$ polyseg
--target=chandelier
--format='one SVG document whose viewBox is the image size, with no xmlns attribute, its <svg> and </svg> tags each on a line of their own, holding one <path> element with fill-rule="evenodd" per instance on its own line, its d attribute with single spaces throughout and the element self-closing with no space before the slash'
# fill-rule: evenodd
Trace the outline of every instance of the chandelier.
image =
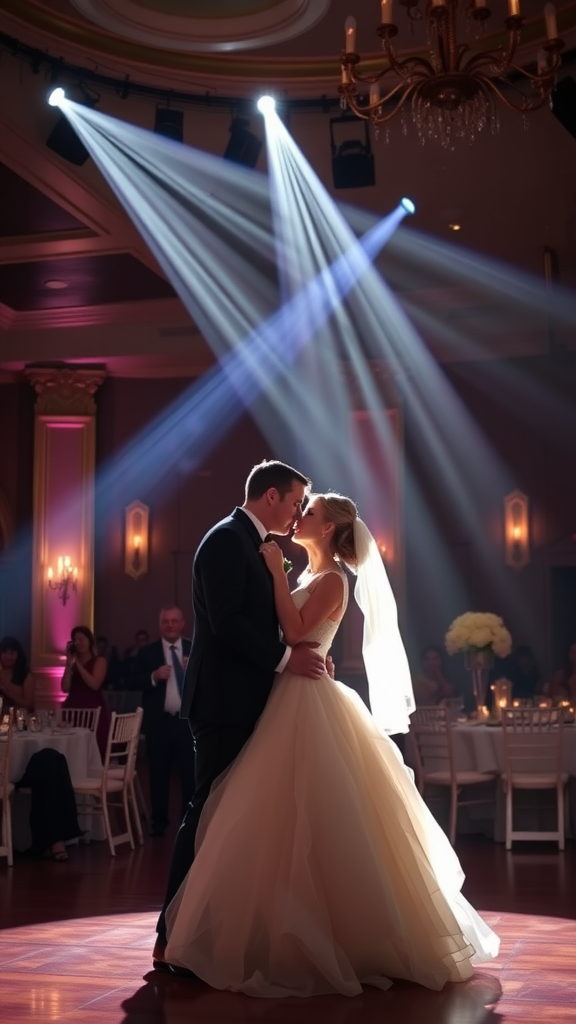
<svg viewBox="0 0 576 1024">
<path fill-rule="evenodd" d="M 525 19 L 520 13 L 520 0 L 508 0 L 508 14 L 504 23 L 508 36 L 507 45 L 494 49 L 483 49 L 458 40 L 458 21 L 464 21 L 480 36 L 491 13 L 486 0 L 425 0 L 424 13 L 419 5 L 420 0 L 396 0 L 405 9 L 409 22 L 424 20 L 427 31 L 427 56 L 399 56 L 391 42 L 399 30 L 393 19 L 393 0 L 381 0 L 381 23 L 377 29 L 385 56 L 385 66 L 374 75 L 361 75 L 358 69 L 361 59 L 356 50 L 356 20 L 351 16 L 345 23 L 345 48 L 341 57 L 341 106 L 376 125 L 386 124 L 398 113 L 410 110 L 421 141 L 434 138 L 450 149 L 458 136 L 472 142 L 476 134 L 488 124 L 494 132 L 498 127 L 496 98 L 516 112 L 526 114 L 541 107 L 550 96 L 560 64 L 564 43 L 558 36 L 555 7 L 549 2 L 544 7 L 547 40 L 538 52 L 536 66 L 528 70 L 514 61 Z"/>
</svg>

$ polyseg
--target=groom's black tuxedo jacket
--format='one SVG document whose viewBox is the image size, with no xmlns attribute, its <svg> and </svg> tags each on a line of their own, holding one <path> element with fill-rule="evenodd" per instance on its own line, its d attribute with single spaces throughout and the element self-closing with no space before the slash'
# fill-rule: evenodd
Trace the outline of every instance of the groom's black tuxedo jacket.
<svg viewBox="0 0 576 1024">
<path fill-rule="evenodd" d="M 143 720 L 142 732 L 148 737 L 161 722 L 166 692 L 166 680 L 159 680 L 156 685 L 152 685 L 151 676 L 154 671 L 165 664 L 165 658 L 162 640 L 158 640 L 144 646 L 139 650 L 130 679 L 130 688 L 141 690 L 144 715 Z M 188 656 L 190 651 L 190 639 L 182 638 L 182 651 L 184 657 Z"/>
<path fill-rule="evenodd" d="M 279 638 L 279 627 L 274 604 L 272 578 L 259 551 L 261 539 L 253 523 L 239 507 L 231 515 L 213 527 L 202 540 L 195 556 L 192 575 L 195 622 L 191 652 L 186 672 L 181 714 L 195 724 L 206 724 L 252 729 L 263 710 L 273 682 L 275 669 L 281 660 L 286 648 Z"/>
</svg>

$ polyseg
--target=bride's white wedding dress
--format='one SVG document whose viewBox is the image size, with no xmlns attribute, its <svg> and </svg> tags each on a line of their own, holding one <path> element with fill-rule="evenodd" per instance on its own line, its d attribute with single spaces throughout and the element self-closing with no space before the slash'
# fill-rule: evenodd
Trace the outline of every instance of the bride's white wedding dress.
<svg viewBox="0 0 576 1024">
<path fill-rule="evenodd" d="M 338 993 L 354 997 L 367 984 L 387 989 L 394 978 L 408 979 L 434 989 L 472 976 L 471 958 L 487 961 L 498 954 L 499 940 L 460 893 L 464 875 L 452 847 L 421 798 L 395 744 L 378 730 L 357 693 L 325 674 L 318 682 L 284 672 L 277 680 L 251 740 L 211 794 L 201 821 L 195 862 L 168 911 L 168 961 L 188 968 L 213 987 L 265 997 Z M 307 639 L 317 641 L 326 655 L 340 622 L 328 620 Z M 292 595 L 299 608 L 308 597 L 305 587 Z M 348 584 L 342 573 L 346 597 Z"/>
</svg>

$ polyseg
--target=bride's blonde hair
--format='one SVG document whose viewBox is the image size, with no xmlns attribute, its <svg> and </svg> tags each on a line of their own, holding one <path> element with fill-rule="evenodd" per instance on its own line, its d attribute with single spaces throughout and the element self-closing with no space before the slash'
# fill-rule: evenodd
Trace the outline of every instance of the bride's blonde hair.
<svg viewBox="0 0 576 1024">
<path fill-rule="evenodd" d="M 334 523 L 335 529 L 332 538 L 332 549 L 335 559 L 347 565 L 354 570 L 358 567 L 354 537 L 354 523 L 358 516 L 357 505 L 350 499 L 333 491 L 328 493 L 313 495 L 321 504 L 323 514 L 327 521 Z"/>
</svg>

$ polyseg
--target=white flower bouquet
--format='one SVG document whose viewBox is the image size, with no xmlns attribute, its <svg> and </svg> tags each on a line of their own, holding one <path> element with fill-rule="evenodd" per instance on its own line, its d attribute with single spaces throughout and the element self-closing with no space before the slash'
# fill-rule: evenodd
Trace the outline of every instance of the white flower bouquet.
<svg viewBox="0 0 576 1024">
<path fill-rule="evenodd" d="M 505 657 L 510 653 L 512 645 L 512 639 L 511 635 L 504 625 L 502 618 L 492 613 L 468 612 L 456 618 L 451 624 L 445 636 L 445 648 L 450 655 L 460 652 L 490 652 L 501 658 Z"/>
</svg>

